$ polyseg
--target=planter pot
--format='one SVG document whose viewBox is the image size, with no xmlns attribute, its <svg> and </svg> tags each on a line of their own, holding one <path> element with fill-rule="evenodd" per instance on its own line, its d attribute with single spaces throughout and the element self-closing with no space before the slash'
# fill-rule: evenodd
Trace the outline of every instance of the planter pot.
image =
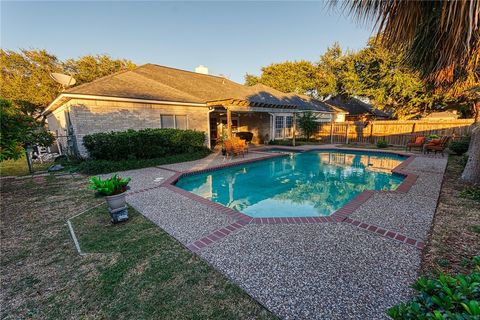
<svg viewBox="0 0 480 320">
<path fill-rule="evenodd" d="M 114 210 L 125 207 L 126 205 L 126 196 L 127 195 L 124 193 L 119 194 L 110 196 L 106 196 L 106 200 L 107 204 L 110 209 Z"/>
<path fill-rule="evenodd" d="M 106 201 L 108 206 L 108 210 L 112 219 L 112 223 L 116 224 L 117 223 L 128 220 L 128 208 L 126 205 L 126 196 L 125 192 L 120 194 L 106 197 Z"/>
<path fill-rule="evenodd" d="M 108 208 L 111 218 L 112 223 L 116 224 L 117 223 L 128 220 L 128 208 L 126 205 L 125 207 L 114 210 Z"/>
</svg>

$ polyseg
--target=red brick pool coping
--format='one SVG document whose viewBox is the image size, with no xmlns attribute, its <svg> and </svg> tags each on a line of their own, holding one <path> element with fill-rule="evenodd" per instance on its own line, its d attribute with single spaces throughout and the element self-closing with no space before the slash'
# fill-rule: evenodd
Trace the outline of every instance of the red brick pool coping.
<svg viewBox="0 0 480 320">
<path fill-rule="evenodd" d="M 197 174 L 269 159 L 288 156 L 288 154 L 277 153 L 252 159 L 247 159 L 202 169 L 182 172 L 167 168 L 159 167 L 158 168 L 176 173 L 164 181 L 161 186 L 179 194 L 217 210 L 235 219 L 234 223 L 220 228 L 199 239 L 187 244 L 187 248 L 194 252 L 199 251 L 249 224 L 294 224 L 317 223 L 346 223 L 368 232 L 415 247 L 420 250 L 424 248 L 425 244 L 422 240 L 416 239 L 400 233 L 374 225 L 368 224 L 358 220 L 349 217 L 352 213 L 368 200 L 375 192 L 381 192 L 404 193 L 408 192 L 415 183 L 418 176 L 414 174 L 409 173 L 404 170 L 417 156 L 395 151 L 374 151 L 365 149 L 341 148 L 316 148 L 303 150 L 279 147 L 274 147 L 275 150 L 293 151 L 298 152 L 338 150 L 364 152 L 376 152 L 408 156 L 408 158 L 392 170 L 393 173 L 404 176 L 404 180 L 396 190 L 388 191 L 381 191 L 367 190 L 358 195 L 343 207 L 339 209 L 329 216 L 325 217 L 296 217 L 262 218 L 253 218 L 242 213 L 229 208 L 177 187 L 175 185 L 181 177 Z M 137 193 L 156 188 L 155 187 L 136 191 L 131 193 Z"/>
</svg>

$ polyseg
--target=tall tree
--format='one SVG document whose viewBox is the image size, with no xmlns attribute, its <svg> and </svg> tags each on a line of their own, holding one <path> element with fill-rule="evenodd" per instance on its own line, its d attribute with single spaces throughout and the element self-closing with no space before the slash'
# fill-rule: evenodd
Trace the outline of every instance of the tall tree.
<svg viewBox="0 0 480 320">
<path fill-rule="evenodd" d="M 0 97 L 11 100 L 14 107 L 27 115 L 39 118 L 41 113 L 55 98 L 60 93 L 62 89 L 60 85 L 50 78 L 50 73 L 55 72 L 59 72 L 69 74 L 76 78 L 78 85 L 119 71 L 133 69 L 136 65 L 129 60 L 121 59 L 114 59 L 107 55 L 101 55 L 93 56 L 89 55 L 75 59 L 69 59 L 62 63 L 57 57 L 49 53 L 45 50 L 21 50 L 18 52 L 0 49 Z"/>
<path fill-rule="evenodd" d="M 53 135 L 45 129 L 41 122 L 37 121 L 19 110 L 12 105 L 11 101 L 4 99 L 0 99 L 0 116 L 1 120 L 0 141 L 0 161 L 8 159 L 17 159 L 24 155 L 25 146 L 31 145 L 50 146 L 54 140 Z"/>
<path fill-rule="evenodd" d="M 59 84 L 52 80 L 49 75 L 52 72 L 61 72 L 62 69 L 61 64 L 55 56 L 50 54 L 45 50 L 22 50 L 19 52 L 8 50 L 7 51 L 0 49 L 0 97 L 11 100 L 14 106 L 29 116 L 38 117 L 40 113 L 57 95 L 60 89 Z"/>
<path fill-rule="evenodd" d="M 256 75 L 248 74 L 248 72 L 245 76 L 245 83 L 243 83 L 247 86 L 252 86 L 258 83 L 259 83 L 259 77 L 255 76 Z"/>
<path fill-rule="evenodd" d="M 325 98 L 329 96 L 332 96 L 343 93 L 343 86 L 340 80 L 340 74 L 345 66 L 344 64 L 345 56 L 339 44 L 336 42 L 331 46 L 330 46 L 324 54 L 320 56 L 319 62 L 317 64 L 317 75 L 318 79 L 317 84 L 317 92 L 320 97 Z"/>
<path fill-rule="evenodd" d="M 436 94 L 430 91 L 427 84 L 420 78 L 419 73 L 407 66 L 403 62 L 403 51 L 399 50 L 390 50 L 386 48 L 379 43 L 371 39 L 366 47 L 358 52 L 348 55 L 344 60 L 343 68 L 341 70 L 338 81 L 341 85 L 340 93 L 349 96 L 361 96 L 368 97 L 377 108 L 390 110 L 399 118 L 403 118 L 421 113 L 434 107 L 434 105 L 442 102 L 442 95 Z"/>
<path fill-rule="evenodd" d="M 64 62 L 63 65 L 64 72 L 73 76 L 77 80 L 77 84 L 80 84 L 92 81 L 101 77 L 125 70 L 131 70 L 137 66 L 132 61 L 125 59 L 114 59 L 107 55 L 87 55 L 76 59 L 69 59 Z"/>
<path fill-rule="evenodd" d="M 286 93 L 295 92 L 293 93 L 315 95 L 317 84 L 317 70 L 315 65 L 308 61 L 303 60 L 299 61 L 288 61 L 281 63 L 272 64 L 263 68 L 260 77 L 255 78 L 255 76 L 246 74 L 246 84 L 249 85 L 261 83 Z"/>
<path fill-rule="evenodd" d="M 60 72 L 72 75 L 77 79 L 77 84 L 85 83 L 116 72 L 136 67 L 131 61 L 122 59 L 113 59 L 106 55 L 85 56 L 76 60 L 70 59 L 63 63 L 45 50 L 22 50 L 18 52 L 0 49 L 0 113 L 1 121 L 0 144 L 0 160 L 20 157 L 24 152 L 24 148 L 28 145 L 36 145 L 49 146 L 53 141 L 53 136 L 45 129 L 41 113 L 55 98 L 62 90 L 61 85 L 51 79 L 50 72 Z"/>
<path fill-rule="evenodd" d="M 480 0 L 467 0 L 449 1 L 445 0 L 433 1 L 419 1 L 397 0 L 380 1 L 374 0 L 352 0 L 344 3 L 344 7 L 357 18 L 376 22 L 376 28 L 381 42 L 388 48 L 404 48 L 406 53 L 405 60 L 411 66 L 418 69 L 422 78 L 433 82 L 437 87 L 450 86 L 460 77 L 476 71 L 480 62 Z M 467 164 L 462 175 L 463 180 L 474 183 L 480 183 L 480 138 L 480 131 L 478 121 L 472 137 Z M 480 100 L 476 100 L 475 105 L 479 104 Z"/>
</svg>

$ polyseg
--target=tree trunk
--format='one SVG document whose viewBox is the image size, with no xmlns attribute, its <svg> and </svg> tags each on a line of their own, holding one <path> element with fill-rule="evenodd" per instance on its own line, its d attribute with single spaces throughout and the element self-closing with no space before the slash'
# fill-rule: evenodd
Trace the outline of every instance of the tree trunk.
<svg viewBox="0 0 480 320">
<path fill-rule="evenodd" d="M 474 126 L 471 137 L 468 153 L 468 160 L 461 177 L 463 181 L 474 184 L 480 184 L 480 124 L 477 122 Z"/>
<path fill-rule="evenodd" d="M 473 103 L 473 104 L 474 122 L 477 123 L 480 121 L 480 98 L 479 100 L 475 100 Z"/>
</svg>

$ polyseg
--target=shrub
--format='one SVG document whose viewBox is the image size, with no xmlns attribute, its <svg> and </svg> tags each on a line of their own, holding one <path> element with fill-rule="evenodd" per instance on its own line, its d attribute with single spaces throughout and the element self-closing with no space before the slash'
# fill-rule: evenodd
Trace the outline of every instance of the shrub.
<svg viewBox="0 0 480 320">
<path fill-rule="evenodd" d="M 449 149 L 458 155 L 462 155 L 468 151 L 470 141 L 470 137 L 468 136 L 466 136 L 454 141 L 450 142 L 449 147 Z"/>
<path fill-rule="evenodd" d="M 115 174 L 110 178 L 103 180 L 98 177 L 92 177 L 90 180 L 90 189 L 97 191 L 98 194 L 104 196 L 108 196 L 120 194 L 127 190 L 127 186 L 131 179 L 132 178 L 122 178 Z"/>
<path fill-rule="evenodd" d="M 384 140 L 379 140 L 376 145 L 377 145 L 378 148 L 386 148 L 388 147 L 388 143 Z"/>
<path fill-rule="evenodd" d="M 116 172 L 155 166 L 173 163 L 197 160 L 206 156 L 210 153 L 209 149 L 205 148 L 201 150 L 191 153 L 186 153 L 167 156 L 161 158 L 143 159 L 135 159 L 119 160 L 115 161 L 111 160 L 99 160 L 89 159 L 79 162 L 65 162 L 64 165 L 68 170 L 75 172 L 80 172 L 86 174 L 98 174 Z"/>
<path fill-rule="evenodd" d="M 206 149 L 204 145 L 205 139 L 205 134 L 201 132 L 190 130 L 168 129 L 146 129 L 138 131 L 130 130 L 121 132 L 99 133 L 88 135 L 83 138 L 83 143 L 89 154 L 92 159 L 103 160 L 121 160 L 144 159 L 159 158 L 170 155 L 193 152 Z"/>
<path fill-rule="evenodd" d="M 479 201 L 480 201 L 480 187 L 472 186 L 470 186 L 465 188 L 460 192 L 460 196 L 463 198 Z"/>
<path fill-rule="evenodd" d="M 309 141 L 311 136 L 312 136 L 317 129 L 318 125 L 317 121 L 318 117 L 316 115 L 309 111 L 299 115 L 298 120 L 298 124 L 304 134 L 305 137 L 307 141 Z"/>
<path fill-rule="evenodd" d="M 284 140 L 273 140 L 269 141 L 269 145 L 273 145 L 288 146 L 292 146 L 294 141 L 286 139 Z"/>
<path fill-rule="evenodd" d="M 467 275 L 461 275 L 451 276 L 442 274 L 437 278 L 419 277 L 413 287 L 418 293 L 413 299 L 406 303 L 402 303 L 393 307 L 388 310 L 388 315 L 394 319 L 478 319 L 480 316 L 480 307 L 479 303 L 480 299 L 480 255 L 474 258 L 475 268 L 473 272 Z"/>
</svg>

